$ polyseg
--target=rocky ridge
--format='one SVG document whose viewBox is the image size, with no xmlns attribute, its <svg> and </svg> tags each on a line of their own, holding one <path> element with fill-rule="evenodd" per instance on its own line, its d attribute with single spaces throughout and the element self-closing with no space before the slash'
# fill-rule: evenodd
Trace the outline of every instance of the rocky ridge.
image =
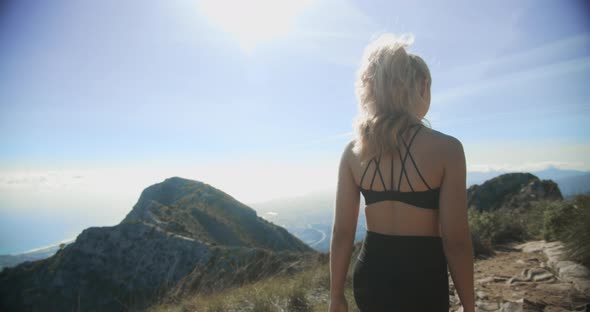
<svg viewBox="0 0 590 312">
<path fill-rule="evenodd" d="M 529 173 L 507 173 L 486 181 L 480 185 L 473 185 L 468 188 L 468 208 L 475 209 L 481 211 L 492 211 L 500 209 L 508 209 L 529 208 L 533 202 L 544 200 L 553 201 L 562 200 L 563 197 L 556 183 L 550 180 L 541 180 L 537 177 Z"/>
<path fill-rule="evenodd" d="M 147 188 L 126 218 L 117 226 L 88 228 L 77 237 L 75 242 L 67 246 L 48 259 L 25 263 L 13 268 L 8 268 L 0 273 L 0 311 L 64 311 L 73 309 L 83 311 L 119 311 L 144 308 L 173 291 L 177 293 L 184 293 L 193 291 L 210 292 L 252 281 L 270 275 L 297 270 L 297 263 L 315 254 L 312 249 L 283 229 L 257 216 L 255 211 L 232 198 L 228 195 L 201 182 L 174 177 Z"/>
</svg>

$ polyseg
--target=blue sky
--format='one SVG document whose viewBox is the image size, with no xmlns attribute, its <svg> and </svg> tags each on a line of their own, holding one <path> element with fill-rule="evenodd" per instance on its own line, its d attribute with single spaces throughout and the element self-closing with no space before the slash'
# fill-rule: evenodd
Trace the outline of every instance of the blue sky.
<svg viewBox="0 0 590 312">
<path fill-rule="evenodd" d="M 409 50 L 422 56 L 429 65 L 433 76 L 431 110 L 427 116 L 434 128 L 459 138 L 464 143 L 469 170 L 537 170 L 552 166 L 567 169 L 590 170 L 590 87 L 590 6 L 584 1 L 351 1 L 309 0 L 296 2 L 252 1 L 252 7 L 229 1 L 136 1 L 24 1 L 8 1 L 0 10 L 0 236 L 0 253 L 25 250 L 73 236 L 86 226 L 116 224 L 128 213 L 143 188 L 173 175 L 205 181 L 248 203 L 333 188 L 338 157 L 345 143 L 350 139 L 356 108 L 353 85 L 362 50 L 371 39 L 383 32 L 412 33 L 416 40 Z M 24 237 L 23 224 L 33 224 L 36 233 Z"/>
</svg>

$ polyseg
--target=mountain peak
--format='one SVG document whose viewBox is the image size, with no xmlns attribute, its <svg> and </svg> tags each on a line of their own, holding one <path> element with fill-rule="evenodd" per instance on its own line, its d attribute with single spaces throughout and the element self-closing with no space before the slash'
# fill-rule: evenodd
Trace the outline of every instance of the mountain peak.
<svg viewBox="0 0 590 312">
<path fill-rule="evenodd" d="M 257 216 L 254 210 L 221 191 L 205 183 L 178 177 L 172 177 L 145 188 L 132 210 L 120 224 L 114 226 L 86 228 L 77 238 L 75 242 L 66 246 L 49 258 L 33 262 L 26 262 L 0 272 L 0 311 L 15 311 L 27 310 L 62 311 L 74 308 L 85 311 L 114 311 L 143 310 L 164 292 L 176 290 L 175 286 L 185 291 L 221 289 L 282 271 L 298 263 L 302 258 L 316 254 L 313 249 L 284 229 Z"/>
<path fill-rule="evenodd" d="M 142 223 L 157 227 L 175 234 L 216 245 L 256 247 L 274 250 L 308 251 L 312 249 L 290 234 L 284 229 L 271 223 L 257 215 L 256 211 L 220 190 L 202 182 L 174 176 L 166 179 L 162 182 L 151 185 L 145 189 L 131 211 L 121 223 Z"/>
<path fill-rule="evenodd" d="M 468 203 L 469 207 L 484 211 L 496 210 L 502 208 L 513 208 L 530 206 L 532 202 L 540 200 L 559 200 L 563 199 L 562 195 L 556 183 L 550 180 L 542 180 L 530 173 L 518 173 L 506 173 L 489 180 L 480 185 L 472 185 L 468 190 Z"/>
</svg>

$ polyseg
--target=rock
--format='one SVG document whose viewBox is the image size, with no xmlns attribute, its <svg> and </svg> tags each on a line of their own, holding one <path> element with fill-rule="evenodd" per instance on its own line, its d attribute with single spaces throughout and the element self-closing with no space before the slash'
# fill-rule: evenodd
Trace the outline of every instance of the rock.
<svg viewBox="0 0 590 312">
<path fill-rule="evenodd" d="M 502 304 L 499 312 L 524 312 L 523 309 L 522 304 L 521 304 L 514 302 L 506 302 Z"/>
<path fill-rule="evenodd" d="M 559 275 L 563 274 L 563 272 L 572 271 L 571 267 L 575 267 L 577 264 L 578 263 L 568 260 L 559 260 L 561 261 L 556 261 L 551 264 L 553 264 L 553 268 Z"/>
<path fill-rule="evenodd" d="M 492 276 L 488 277 L 487 277 L 480 279 L 477 280 L 477 283 L 482 284 L 490 283 L 495 281 L 494 277 Z"/>
<path fill-rule="evenodd" d="M 481 291 L 477 291 L 476 293 L 476 297 L 480 299 L 487 299 L 487 296 L 485 292 Z"/>
<path fill-rule="evenodd" d="M 565 293 L 563 294 L 567 293 L 572 290 L 573 286 L 569 283 L 542 283 L 537 285 L 536 284 L 536 288 L 542 290 L 550 292 Z"/>
<path fill-rule="evenodd" d="M 584 266 L 580 264 L 578 264 L 574 262 L 574 263 L 567 266 L 561 267 L 559 271 L 559 274 L 566 276 L 572 277 L 583 278 L 590 278 L 590 270 Z"/>
<path fill-rule="evenodd" d="M 525 298 L 523 298 L 515 302 L 507 302 L 503 303 L 499 312 L 542 312 L 545 306 L 544 304 L 531 301 Z"/>
<path fill-rule="evenodd" d="M 497 311 L 500 307 L 499 303 L 497 302 L 493 302 L 477 301 L 476 304 L 476 308 L 480 311 Z"/>
<path fill-rule="evenodd" d="M 528 282 L 551 281 L 555 281 L 555 276 L 549 271 L 545 269 L 541 268 L 525 268 L 520 274 L 513 277 L 508 280 L 506 284 L 512 285 L 516 285 L 522 282 Z"/>
<path fill-rule="evenodd" d="M 523 307 L 523 310 L 527 312 L 543 312 L 544 308 L 545 308 L 545 304 L 538 302 L 532 301 L 526 298 L 522 298 L 517 302 L 522 303 Z"/>
<path fill-rule="evenodd" d="M 482 284 L 490 283 L 503 282 L 507 280 L 509 278 L 498 276 L 489 276 L 491 277 L 487 277 L 480 279 L 477 280 L 477 283 Z"/>
<path fill-rule="evenodd" d="M 468 207 L 471 209 L 476 209 L 480 211 L 492 211 L 501 209 L 529 208 L 534 201 L 545 200 L 554 201 L 563 199 L 562 195 L 556 183 L 549 180 L 541 180 L 537 177 L 529 173 L 508 173 L 489 180 L 480 185 L 474 185 L 468 188 Z"/>
<path fill-rule="evenodd" d="M 543 239 L 539 241 L 533 241 L 522 244 L 515 247 L 515 248 L 527 253 L 539 252 L 543 251 L 544 248 L 546 243 Z"/>
<path fill-rule="evenodd" d="M 578 289 L 581 293 L 586 295 L 586 296 L 590 297 L 590 280 L 581 278 L 575 278 L 577 279 L 573 279 L 572 281 L 576 289 Z"/>
<path fill-rule="evenodd" d="M 554 275 L 552 273 L 548 272 L 544 273 L 536 275 L 533 276 L 533 281 L 537 282 L 546 281 L 554 281 L 555 279 Z"/>
<path fill-rule="evenodd" d="M 557 241 L 553 241 L 551 242 L 546 242 L 545 245 L 545 249 L 551 249 L 557 247 L 562 248 L 563 246 L 563 244 L 561 242 Z"/>
<path fill-rule="evenodd" d="M 556 273 L 559 278 L 565 281 L 571 282 L 578 291 L 590 297 L 590 270 L 581 264 L 565 259 L 566 254 L 565 249 L 562 243 L 558 241 L 554 242 L 546 243 L 543 251 L 548 258 L 547 265 Z"/>
</svg>

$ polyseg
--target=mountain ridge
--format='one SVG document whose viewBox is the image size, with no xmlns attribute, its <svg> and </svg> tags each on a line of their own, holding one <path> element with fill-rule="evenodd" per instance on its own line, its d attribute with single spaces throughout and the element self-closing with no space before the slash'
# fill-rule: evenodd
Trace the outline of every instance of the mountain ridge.
<svg viewBox="0 0 590 312">
<path fill-rule="evenodd" d="M 314 250 L 282 228 L 257 216 L 256 211 L 221 191 L 201 182 L 177 177 L 173 177 L 146 188 L 128 215 L 118 225 L 87 228 L 80 233 L 74 242 L 61 249 L 52 257 L 36 261 L 28 261 L 13 268 L 7 268 L 0 272 L 0 310 L 29 310 L 60 311 L 69 310 L 73 307 L 87 311 L 122 311 L 131 308 L 144 308 L 170 291 L 183 292 L 198 290 L 222 289 L 295 268 L 297 263 L 316 254 Z M 221 224 L 226 226 L 212 234 L 207 231 Z"/>
</svg>

